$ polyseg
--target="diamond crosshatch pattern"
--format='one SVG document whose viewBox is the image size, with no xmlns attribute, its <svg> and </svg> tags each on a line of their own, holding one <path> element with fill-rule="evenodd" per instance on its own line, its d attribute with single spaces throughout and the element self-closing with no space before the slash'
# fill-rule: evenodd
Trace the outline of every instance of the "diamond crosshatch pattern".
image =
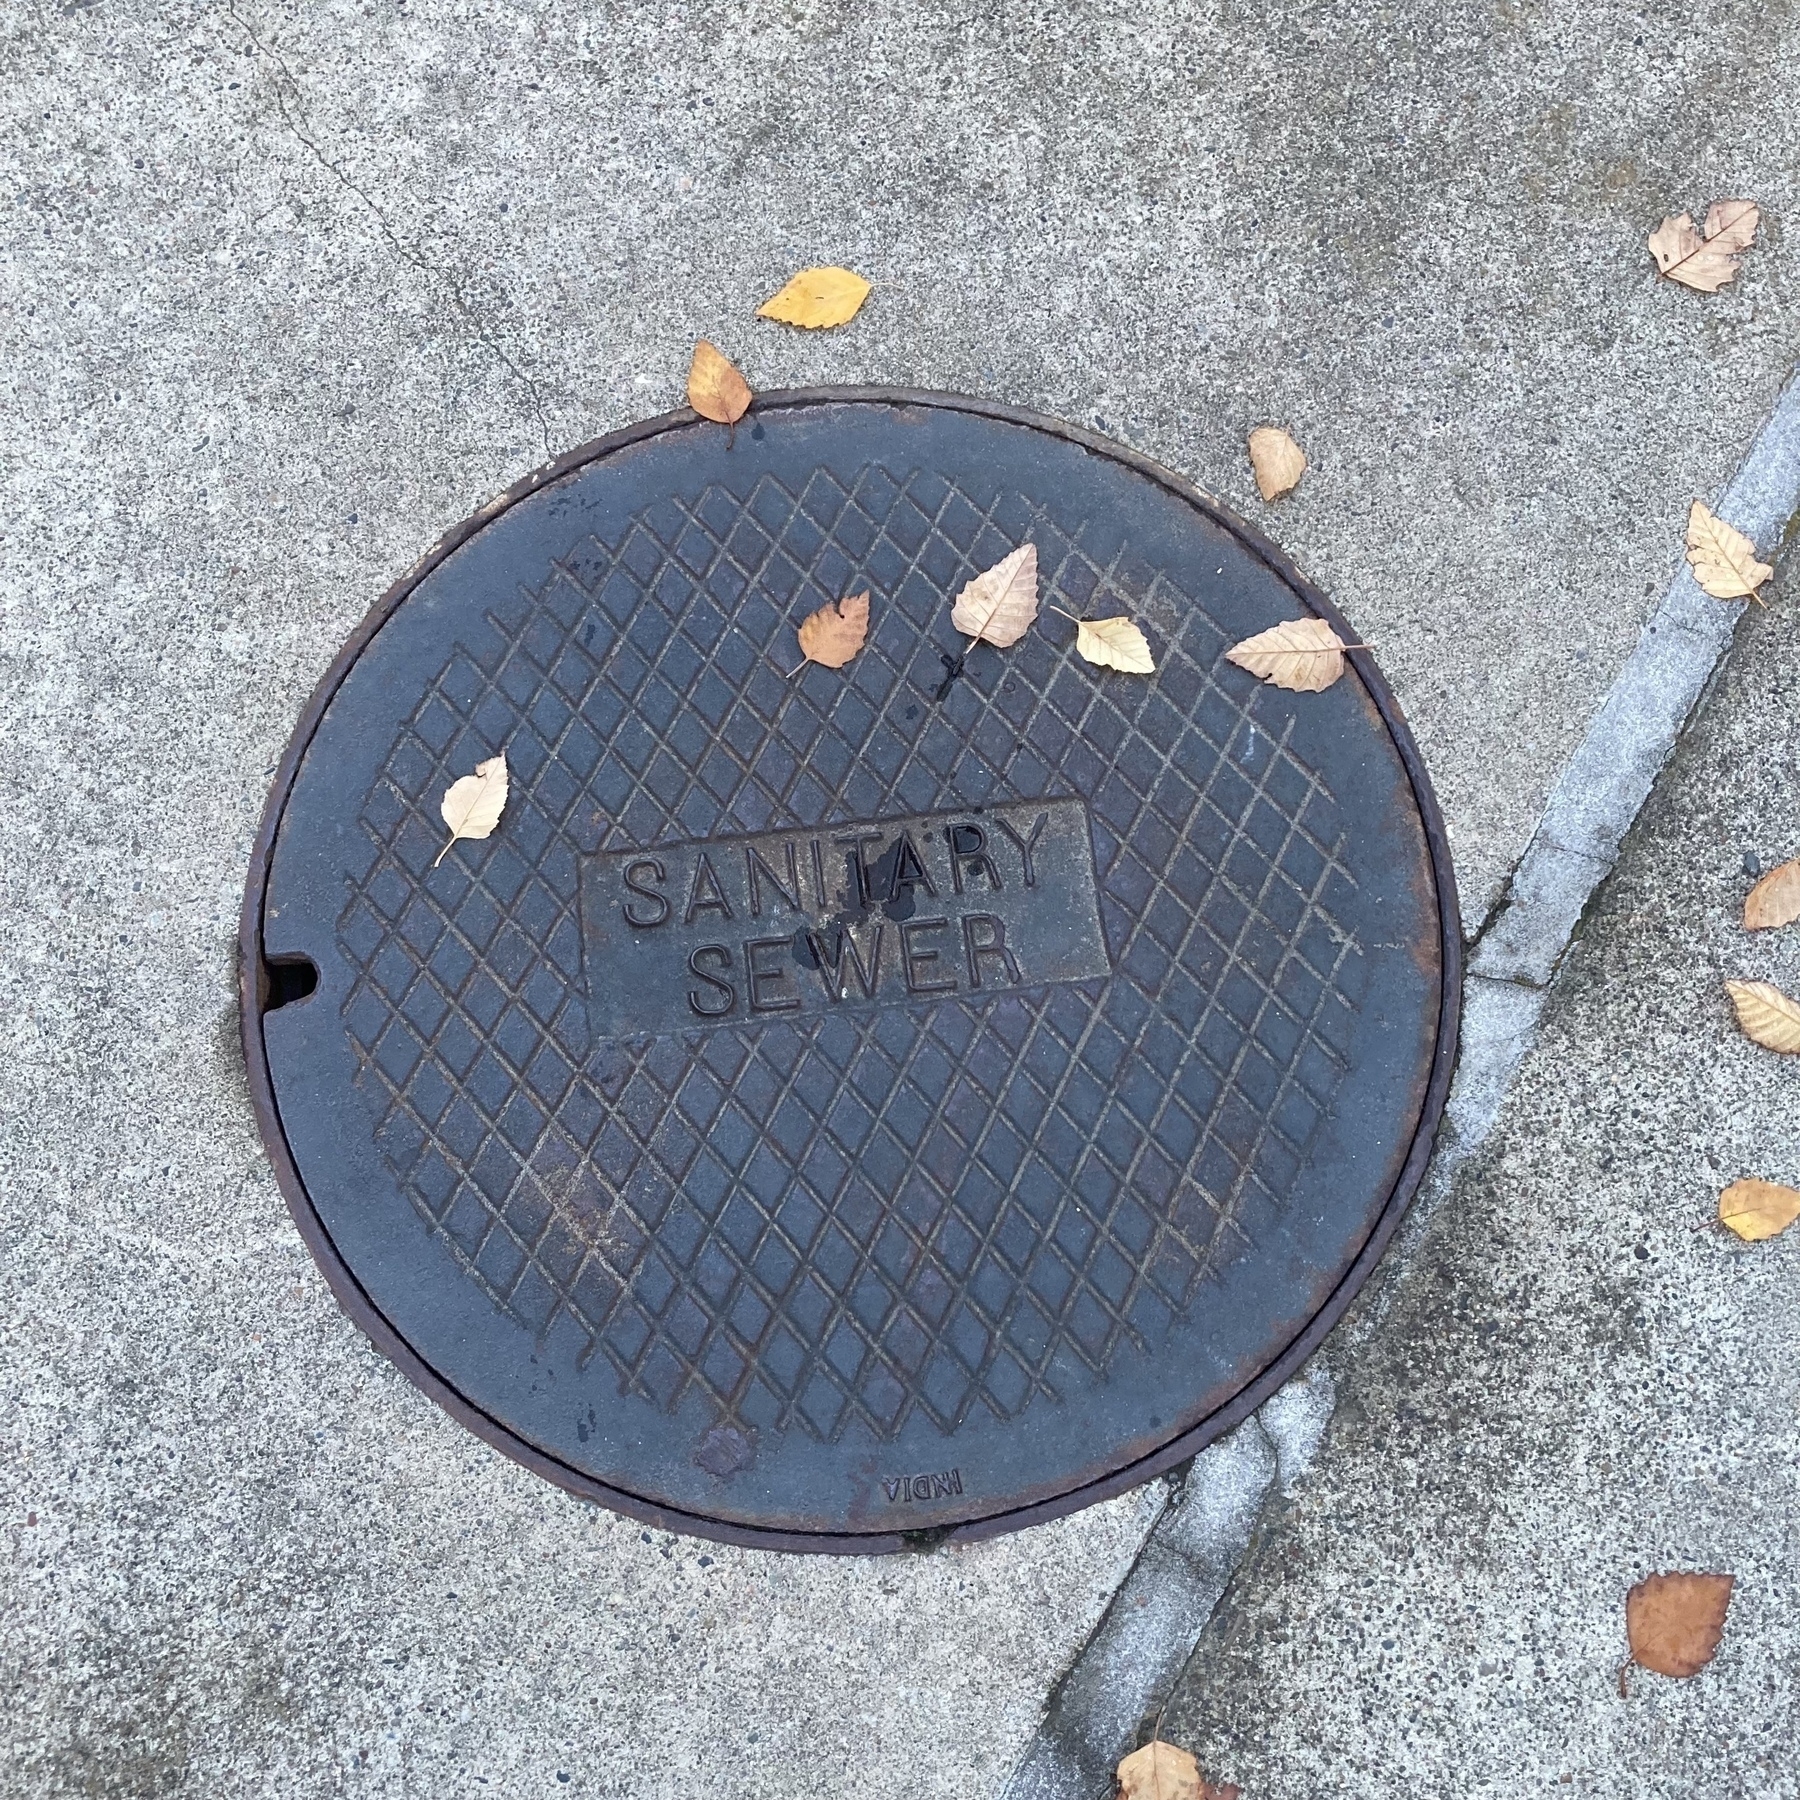
<svg viewBox="0 0 1800 1800">
<path fill-rule="evenodd" d="M 1226 638 L 1201 604 L 1099 522 L 922 469 L 869 465 L 670 498 L 570 546 L 543 587 L 496 602 L 478 641 L 456 643 L 399 734 L 360 813 L 363 850 L 337 929 L 355 978 L 343 1007 L 386 1158 L 414 1204 L 496 1305 L 538 1335 L 568 1321 L 629 1391 L 671 1411 L 697 1389 L 723 1418 L 756 1432 L 890 1441 L 917 1412 L 950 1434 L 977 1408 L 1008 1420 L 1057 1389 L 1059 1366 L 1104 1373 L 1123 1345 L 1149 1351 L 1287 1194 L 1342 1075 L 1367 961 L 1344 917 L 1355 892 L 1336 800 L 1291 744 L 1291 714 L 1245 682 L 1215 677 Z M 615 1042 L 590 1039 L 579 918 L 579 862 L 599 850 L 1065 795 L 1089 804 L 1111 979 Z M 1153 683 L 1100 675 L 1045 631 L 933 701 L 950 594 L 1027 537 L 1039 546 L 1044 601 L 1078 615 L 1129 613 L 1150 623 L 1160 662 Z M 512 799 L 498 835 L 429 867 L 442 841 L 436 801 L 452 779 L 503 747 L 513 770 Z M 842 675 L 785 674 L 794 620 L 866 585 L 876 597 L 870 646 Z"/>
</svg>

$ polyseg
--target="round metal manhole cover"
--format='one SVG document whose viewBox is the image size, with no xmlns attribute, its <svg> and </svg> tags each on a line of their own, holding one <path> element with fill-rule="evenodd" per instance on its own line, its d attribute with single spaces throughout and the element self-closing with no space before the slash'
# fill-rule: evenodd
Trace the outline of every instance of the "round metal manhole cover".
<svg viewBox="0 0 1800 1800">
<path fill-rule="evenodd" d="M 766 396 L 735 437 L 681 413 L 580 450 L 467 524 L 379 604 L 320 685 L 280 770 L 248 887 L 243 945 L 246 1043 L 262 1127 L 296 1216 L 345 1307 L 418 1383 L 490 1440 L 570 1489 L 676 1528 L 791 1548 L 890 1549 L 935 1532 L 974 1536 L 1054 1515 L 1166 1469 L 1243 1416 L 1310 1351 L 1371 1266 L 1423 1169 L 1454 1055 L 1459 940 L 1445 841 L 1414 746 L 1366 653 L 1324 694 L 1280 692 L 1224 661 L 1233 641 L 1308 611 L 1343 624 L 1267 545 L 1184 483 L 1117 445 L 979 401 L 863 389 Z M 1045 613 L 1015 648 L 976 647 L 955 680 L 951 600 L 968 578 L 1025 541 L 1037 544 Z M 874 597 L 868 647 L 842 672 L 796 664 L 794 625 L 815 607 L 867 587 Z M 498 831 L 440 856 L 445 788 L 503 749 L 513 785 Z M 1148 679 L 1090 667 L 1056 609 L 1141 621 L 1159 662 Z"/>
</svg>

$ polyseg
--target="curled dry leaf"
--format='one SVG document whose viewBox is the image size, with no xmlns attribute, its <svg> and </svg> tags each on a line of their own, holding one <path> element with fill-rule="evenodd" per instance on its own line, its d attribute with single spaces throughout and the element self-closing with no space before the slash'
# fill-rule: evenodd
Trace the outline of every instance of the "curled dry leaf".
<svg viewBox="0 0 1800 1800">
<path fill-rule="evenodd" d="M 853 271 L 838 266 L 806 269 L 792 278 L 757 310 L 757 315 L 808 329 L 836 327 L 848 322 L 856 314 L 871 290 L 871 284 Z"/>
<path fill-rule="evenodd" d="M 827 604 L 808 616 L 798 628 L 798 643 L 804 659 L 835 670 L 844 666 L 863 648 L 868 635 L 870 615 L 870 593 L 866 590 L 859 594 Z"/>
<path fill-rule="evenodd" d="M 451 834 L 432 865 L 435 869 L 458 839 L 482 840 L 490 836 L 498 824 L 508 796 L 508 773 L 505 755 L 503 751 L 494 757 L 477 763 L 474 774 L 459 778 L 446 791 L 440 803 L 441 815 Z"/>
<path fill-rule="evenodd" d="M 1773 575 L 1773 567 L 1756 559 L 1754 542 L 1730 525 L 1719 519 L 1698 499 L 1692 504 L 1686 536 L 1687 558 L 1703 591 L 1720 599 L 1757 598 L 1757 589 Z"/>
<path fill-rule="evenodd" d="M 1346 646 L 1326 622 L 1315 617 L 1283 622 L 1228 648 L 1226 659 L 1269 683 L 1292 691 L 1322 692 L 1338 680 L 1343 671 Z"/>
<path fill-rule="evenodd" d="M 1119 617 L 1098 621 L 1077 620 L 1077 651 L 1091 663 L 1129 673 L 1151 674 L 1155 671 L 1155 662 L 1142 630 L 1128 618 Z"/>
<path fill-rule="evenodd" d="M 1745 199 L 1714 202 L 1707 212 L 1703 231 L 1696 230 L 1690 214 L 1665 217 L 1648 238 L 1648 244 L 1661 275 L 1701 292 L 1716 292 L 1737 277 L 1742 252 L 1753 243 L 1760 217 L 1759 206 Z"/>
<path fill-rule="evenodd" d="M 1721 1193 L 1719 1201 L 1719 1220 L 1745 1242 L 1763 1241 L 1781 1233 L 1800 1216 L 1800 1189 L 1758 1179 L 1744 1179 L 1733 1183 Z"/>
<path fill-rule="evenodd" d="M 1725 984 L 1734 1006 L 1738 1022 L 1745 1035 L 1764 1047 L 1786 1054 L 1800 1054 L 1800 1005 L 1777 987 L 1765 982 L 1728 980 Z"/>
<path fill-rule="evenodd" d="M 1250 432 L 1248 449 L 1259 491 L 1264 502 L 1271 502 L 1294 490 L 1308 464 L 1306 456 L 1290 434 L 1280 428 L 1264 425 Z"/>
<path fill-rule="evenodd" d="M 1779 927 L 1800 919 L 1800 859 L 1788 861 L 1769 871 L 1753 886 L 1745 900 L 1743 922 L 1746 929 L 1755 930 Z"/>
<path fill-rule="evenodd" d="M 710 341 L 700 340 L 695 347 L 687 381 L 689 405 L 704 418 L 733 427 L 747 410 L 753 397 L 752 391 L 737 368 Z"/>
<path fill-rule="evenodd" d="M 1118 1800 L 1239 1800 L 1240 1789 L 1234 1784 L 1213 1784 L 1201 1775 L 1193 1755 L 1158 1739 L 1129 1754 L 1117 1765 Z"/>
<path fill-rule="evenodd" d="M 1630 1589 L 1626 1603 L 1627 1632 L 1632 1659 L 1644 1668 L 1675 1678 L 1690 1678 L 1711 1661 L 1721 1640 L 1734 1582 L 1733 1575 L 1712 1573 L 1661 1573 L 1650 1575 Z"/>
<path fill-rule="evenodd" d="M 1038 609 L 1036 544 L 1026 543 L 1013 551 L 999 562 L 971 579 L 962 589 L 953 605 L 952 622 L 955 629 L 972 638 L 1006 648 L 1017 642 L 1035 620 Z"/>
</svg>

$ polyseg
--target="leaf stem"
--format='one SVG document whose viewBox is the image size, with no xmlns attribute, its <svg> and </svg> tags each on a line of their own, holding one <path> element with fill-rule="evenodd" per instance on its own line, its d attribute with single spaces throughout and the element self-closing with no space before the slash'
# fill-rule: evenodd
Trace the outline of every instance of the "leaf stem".
<svg viewBox="0 0 1800 1800">
<path fill-rule="evenodd" d="M 441 850 L 431 866 L 434 869 L 439 866 L 457 840 L 457 833 L 452 831 L 451 836 Z"/>
</svg>

